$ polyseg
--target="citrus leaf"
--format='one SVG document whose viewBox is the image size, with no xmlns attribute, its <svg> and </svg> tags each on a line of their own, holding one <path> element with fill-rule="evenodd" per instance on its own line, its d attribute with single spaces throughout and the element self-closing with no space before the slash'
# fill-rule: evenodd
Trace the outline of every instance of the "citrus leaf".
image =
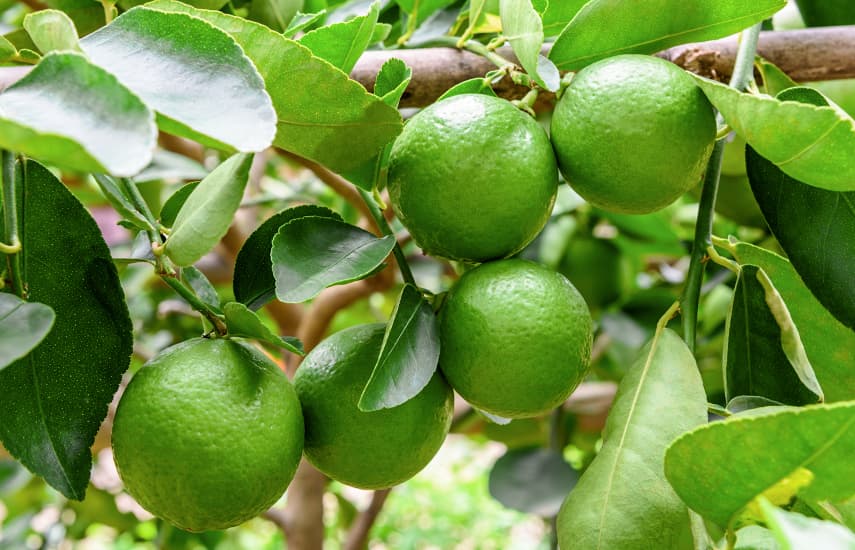
<svg viewBox="0 0 855 550">
<path fill-rule="evenodd" d="M 492 496 L 506 507 L 525 513 L 533 514 L 546 518 L 556 516 L 567 493 L 572 490 L 578 479 L 578 474 L 564 459 L 561 453 L 551 449 L 535 448 L 527 449 L 510 450 L 497 460 L 489 474 L 489 491 Z"/>
<path fill-rule="evenodd" d="M 473 78 L 459 83 L 444 92 L 437 102 L 456 95 L 468 94 L 472 93 L 481 94 L 497 97 L 495 92 L 486 78 Z"/>
<path fill-rule="evenodd" d="M 105 25 L 105 8 L 98 2 L 94 2 L 90 0 L 45 0 L 44 4 L 53 9 L 59 10 L 69 16 L 74 23 L 79 36 L 84 36 Z"/>
<path fill-rule="evenodd" d="M 755 62 L 755 65 L 762 78 L 763 88 L 766 94 L 773 96 L 786 89 L 798 86 L 789 76 L 776 66 L 770 62 L 759 57 Z"/>
<path fill-rule="evenodd" d="M 278 32 L 283 32 L 288 26 L 299 11 L 303 6 L 303 0 L 252 0 L 250 4 L 249 11 L 247 18 L 265 25 L 270 28 Z"/>
<path fill-rule="evenodd" d="M 855 24 L 855 13 L 849 0 L 796 0 L 799 10 L 806 25 L 811 27 L 818 26 L 846 25 Z"/>
<path fill-rule="evenodd" d="M 774 410 L 766 414 L 740 415 L 693 430 L 674 441 L 666 452 L 665 469 L 668 480 L 680 496 L 692 509 L 721 526 L 727 526 L 731 519 L 756 497 L 802 468 L 813 473 L 813 481 L 798 494 L 809 501 L 832 500 L 845 500 L 855 495 L 855 461 L 850 460 L 855 452 L 855 401 L 829 405 L 815 405 L 796 409 Z"/>
<path fill-rule="evenodd" d="M 310 49 L 259 24 L 218 12 L 196 10 L 178 2 L 167 0 L 158 0 L 148 4 L 146 8 L 174 12 L 186 12 L 204 20 L 230 34 L 240 45 L 258 68 L 271 95 L 278 119 L 274 145 L 320 163 L 339 173 L 355 168 L 376 155 L 380 149 L 402 130 L 402 121 L 398 111 L 367 91 L 362 86 L 328 63 L 311 55 Z"/>
<path fill-rule="evenodd" d="M 855 250 L 851 245 L 855 238 L 855 191 L 845 192 L 828 191 L 807 185 L 788 176 L 771 162 L 759 155 L 753 148 L 749 147 L 746 153 L 747 170 L 752 190 L 770 228 L 804 282 L 821 303 L 839 320 L 848 327 L 855 328 L 855 287 L 852 283 L 852 267 L 855 263 Z M 804 100 L 828 104 L 820 93 L 808 88 L 790 88 L 780 97 L 792 100 Z M 810 205 L 811 215 L 804 216 L 804 205 Z"/>
<path fill-rule="evenodd" d="M 17 48 L 6 38 L 0 35 L 0 62 L 5 62 L 9 60 L 17 54 Z"/>
<path fill-rule="evenodd" d="M 181 276 L 185 282 L 189 285 L 200 300 L 218 312 L 220 311 L 220 301 L 216 290 L 207 277 L 198 269 L 192 266 L 188 266 L 181 269 Z"/>
<path fill-rule="evenodd" d="M 129 176 L 139 171 L 150 161 L 155 143 L 156 129 L 152 112 L 132 93 L 107 72 L 88 62 L 83 55 L 69 52 L 49 54 L 27 75 L 0 95 L 0 147 L 17 151 L 60 167 L 83 172 L 106 172 L 121 176 Z"/>
<path fill-rule="evenodd" d="M 282 348 L 299 355 L 304 355 L 303 346 L 299 339 L 292 337 L 280 337 L 263 324 L 255 312 L 238 302 L 228 302 L 224 308 L 224 312 L 230 336 L 252 338 L 271 345 Z"/>
<path fill-rule="evenodd" d="M 437 11 L 454 3 L 454 0 L 394 0 L 408 15 L 417 17 L 418 23 L 422 23 Z"/>
<path fill-rule="evenodd" d="M 560 84 L 560 76 L 558 70 L 553 63 L 540 54 L 544 39 L 543 25 L 540 16 L 532 6 L 531 0 L 500 0 L 500 9 L 503 31 L 521 65 L 537 84 L 550 91 L 557 91 Z"/>
<path fill-rule="evenodd" d="M 546 6 L 542 13 L 543 29 L 546 36 L 552 36 L 559 35 L 568 24 L 589 0 L 548 0 L 540 0 L 540 2 L 545 2 Z"/>
<path fill-rule="evenodd" d="M 327 287 L 360 280 L 376 272 L 393 249 L 396 241 L 392 234 L 379 239 L 368 232 L 338 220 L 327 217 L 309 216 L 295 219 L 282 226 L 274 238 L 271 254 L 277 299 L 286 303 L 299 303 L 311 299 Z"/>
<path fill-rule="evenodd" d="M 401 405 L 417 395 L 428 383 L 436 370 L 438 364 L 440 347 L 437 321 L 432 308 L 424 299 L 420 291 L 411 285 L 405 285 L 386 328 L 380 353 L 358 403 L 358 408 L 365 413 Z"/>
<path fill-rule="evenodd" d="M 346 73 L 350 73 L 360 57 L 371 42 L 373 33 L 379 17 L 379 4 L 374 2 L 366 15 L 355 17 L 346 21 L 324 26 L 309 32 L 299 39 L 300 43 L 310 49 L 314 56 L 325 60 Z"/>
<path fill-rule="evenodd" d="M 160 222 L 166 227 L 172 227 L 179 212 L 191 194 L 201 182 L 191 182 L 182 186 L 171 195 L 164 203 L 161 209 L 160 216 Z"/>
<path fill-rule="evenodd" d="M 745 395 L 738 395 L 728 401 L 725 408 L 728 413 L 735 414 L 763 407 L 778 406 L 783 406 L 782 403 L 761 396 Z M 722 416 L 727 416 L 726 414 Z"/>
<path fill-rule="evenodd" d="M 39 50 L 44 54 L 54 51 L 80 51 L 77 32 L 73 22 L 66 14 L 61 11 L 49 9 L 28 14 L 24 17 L 23 26 Z"/>
<path fill-rule="evenodd" d="M 396 58 L 392 58 L 383 63 L 375 79 L 374 93 L 381 98 L 390 106 L 397 108 L 401 98 L 412 78 L 412 69 L 406 65 L 404 61 Z"/>
<path fill-rule="evenodd" d="M 0 440 L 11 454 L 68 498 L 82 500 L 89 480 L 91 461 L 90 447 L 130 361 L 132 349 L 132 327 L 120 282 L 108 248 L 97 225 L 87 211 L 56 177 L 41 165 L 30 161 L 18 166 L 18 178 L 24 177 L 23 195 L 18 202 L 25 214 L 20 216 L 24 277 L 29 293 L 28 299 L 51 307 L 56 315 L 53 328 L 43 341 L 25 357 L 0 371 L 0 393 L 4 399 L 0 412 Z"/>
<path fill-rule="evenodd" d="M 799 331 L 805 350 L 828 402 L 855 399 L 855 369 L 850 368 L 855 362 L 855 332 L 845 327 L 825 309 L 806 287 L 791 264 L 784 258 L 766 250 L 747 243 L 734 241 L 727 247 L 739 263 L 760 266 L 772 281 L 786 304 Z"/>
<path fill-rule="evenodd" d="M 549 58 L 562 70 L 576 70 L 601 59 L 625 53 L 654 53 L 675 45 L 721 38 L 738 32 L 769 17 L 786 5 L 786 0 L 697 0 L 689 3 L 679 0 L 652 0 L 641 3 L 631 0 L 593 0 L 584 5 L 559 36 L 553 46 Z"/>
<path fill-rule="evenodd" d="M 326 14 L 326 10 L 322 10 L 315 13 L 306 13 L 298 12 L 289 24 L 287 28 L 281 33 L 288 38 L 293 38 L 297 33 L 318 23 L 323 19 Z"/>
<path fill-rule="evenodd" d="M 833 522 L 810 518 L 794 512 L 788 512 L 776 507 L 764 499 L 761 503 L 761 507 L 764 513 L 766 522 L 780 544 L 783 550 L 813 550 L 819 548 L 826 550 L 855 550 L 855 534 L 844 526 Z"/>
<path fill-rule="evenodd" d="M 677 547 L 689 533 L 689 517 L 685 505 L 669 486 L 663 468 L 664 450 L 676 436 L 707 421 L 706 396 L 694 357 L 679 336 L 669 329 L 665 329 L 642 349 L 638 358 L 622 379 L 604 430 L 602 448 L 567 498 L 558 517 L 558 540 L 561 547 L 598 548 L 647 549 L 653 539 L 665 548 Z"/>
<path fill-rule="evenodd" d="M 795 101 L 783 101 L 770 97 L 740 92 L 725 85 L 695 76 L 696 81 L 711 102 L 721 113 L 730 126 L 759 154 L 782 169 L 786 174 L 809 185 L 833 191 L 855 191 L 855 157 L 851 154 L 855 147 L 855 121 L 840 109 L 832 106 L 817 106 Z M 788 128 L 783 133 L 780 128 Z"/>
<path fill-rule="evenodd" d="M 94 63 L 108 70 L 159 114 L 158 122 L 161 129 L 215 147 L 246 152 L 260 151 L 271 145 L 275 132 L 276 115 L 262 79 L 239 45 L 227 34 L 201 19 L 181 13 L 167 13 L 137 6 L 124 13 L 108 25 L 81 40 L 81 47 Z"/>
<path fill-rule="evenodd" d="M 110 204 L 123 216 L 125 222 L 131 223 L 134 227 L 142 231 L 155 230 L 148 221 L 137 209 L 131 202 L 116 180 L 104 174 L 94 174 L 93 178 Z"/>
<path fill-rule="evenodd" d="M 737 540 L 734 550 L 782 550 L 776 541 L 773 534 L 769 530 L 757 525 L 750 525 L 736 531 Z"/>
<path fill-rule="evenodd" d="M 141 172 L 135 175 L 132 179 L 137 183 L 164 180 L 170 181 L 199 180 L 209 173 L 202 164 L 183 155 L 163 149 L 156 149 L 151 163 Z"/>
<path fill-rule="evenodd" d="M 26 302 L 11 294 L 0 293 L 0 370 L 25 356 L 45 338 L 52 328 L 55 318 L 55 314 L 52 308 L 44 304 L 33 302 Z"/>
<path fill-rule="evenodd" d="M 341 217 L 336 213 L 324 207 L 313 205 L 302 205 L 281 211 L 268 219 L 252 233 L 243 245 L 236 258 L 233 281 L 233 290 L 236 300 L 256 311 L 275 296 L 275 283 L 271 258 L 271 251 L 273 240 L 281 227 L 292 220 L 307 216 L 325 217 L 341 221 Z"/>
<path fill-rule="evenodd" d="M 789 405 L 802 405 L 821 401 L 823 394 L 801 342 L 798 330 L 792 320 L 789 310 L 765 272 L 756 266 L 743 265 L 738 276 L 726 325 L 727 339 L 724 352 L 725 399 L 729 401 L 738 396 L 759 396 Z"/>
<path fill-rule="evenodd" d="M 248 178 L 253 156 L 249 154 L 236 154 L 222 163 L 200 182 L 187 198 L 177 215 L 171 232 L 164 246 L 165 253 L 179 266 L 188 266 L 197 261 L 214 247 L 226 233 L 240 204 Z"/>
</svg>

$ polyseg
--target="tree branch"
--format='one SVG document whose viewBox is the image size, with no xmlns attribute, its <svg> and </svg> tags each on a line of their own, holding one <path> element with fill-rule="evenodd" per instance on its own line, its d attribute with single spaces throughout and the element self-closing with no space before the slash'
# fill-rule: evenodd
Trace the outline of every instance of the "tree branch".
<svg viewBox="0 0 855 550">
<path fill-rule="evenodd" d="M 370 502 L 368 508 L 359 514 L 349 532 L 344 546 L 344 550 L 364 550 L 367 545 L 370 532 L 388 497 L 391 489 L 377 490 L 373 494 Z"/>
</svg>

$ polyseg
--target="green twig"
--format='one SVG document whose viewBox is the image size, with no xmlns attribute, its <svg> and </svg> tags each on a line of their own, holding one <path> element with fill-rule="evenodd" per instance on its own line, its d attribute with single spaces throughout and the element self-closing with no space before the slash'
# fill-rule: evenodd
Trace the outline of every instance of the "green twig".
<svg viewBox="0 0 855 550">
<path fill-rule="evenodd" d="M 362 199 L 367 206 L 372 217 L 383 234 L 383 235 L 395 237 L 393 232 L 382 212 L 377 204 L 371 195 L 361 188 L 357 188 Z M 401 247 L 396 240 L 393 250 L 396 259 L 404 282 L 417 287 L 417 284 Z"/>
<path fill-rule="evenodd" d="M 695 346 L 699 300 L 703 279 L 707 248 L 711 245 L 712 224 L 724 150 L 724 140 L 717 140 L 707 167 L 701 195 L 689 270 L 681 300 L 682 320 L 685 341 L 690 349 L 694 351 Z M 730 84 L 733 89 L 744 90 L 751 78 L 760 30 L 760 23 L 746 30 L 742 34 Z"/>
<path fill-rule="evenodd" d="M 425 46 L 447 47 L 458 49 L 462 49 L 483 57 L 487 59 L 498 67 L 504 69 L 511 69 L 517 67 L 516 63 L 489 49 L 486 45 L 474 40 L 469 40 L 459 45 L 456 37 L 442 36 L 430 40 Z"/>
<path fill-rule="evenodd" d="M 198 297 L 192 290 L 179 280 L 176 274 L 160 273 L 161 278 L 196 310 L 208 320 L 212 324 L 219 335 L 223 336 L 227 334 L 228 330 L 223 318 L 211 309 L 208 305 L 201 301 Z"/>
<path fill-rule="evenodd" d="M 19 236 L 17 196 L 19 188 L 24 182 L 16 179 L 15 155 L 11 152 L 4 149 L 0 155 L 0 171 L 2 175 L 2 187 L 4 222 L 4 230 L 8 245 L 4 244 L 1 251 L 7 255 L 8 274 L 11 279 L 13 292 L 21 298 L 26 298 L 26 293 L 21 260 L 21 252 L 22 246 Z"/>
</svg>

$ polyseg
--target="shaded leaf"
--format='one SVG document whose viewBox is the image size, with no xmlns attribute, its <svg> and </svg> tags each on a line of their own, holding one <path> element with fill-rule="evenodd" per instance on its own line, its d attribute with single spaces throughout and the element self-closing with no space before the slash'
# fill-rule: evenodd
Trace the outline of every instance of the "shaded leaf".
<svg viewBox="0 0 855 550">
<path fill-rule="evenodd" d="M 726 406 L 726 410 L 731 413 L 735 414 L 763 407 L 776 406 L 782 406 L 782 403 L 764 397 L 751 395 L 739 395 L 729 400 Z"/>
<path fill-rule="evenodd" d="M 419 23 L 423 22 L 437 11 L 452 4 L 455 0 L 395 0 L 402 10 L 411 16 L 416 17 Z"/>
<path fill-rule="evenodd" d="M 263 324 L 255 312 L 238 302 L 230 302 L 225 305 L 224 310 L 227 325 L 231 336 L 252 338 L 274 346 L 286 349 L 291 352 L 302 356 L 304 353 L 302 344 L 299 339 L 292 337 L 280 337 Z"/>
<path fill-rule="evenodd" d="M 249 10 L 248 19 L 261 23 L 278 32 L 282 32 L 286 29 L 303 5 L 303 0 L 251 0 Z"/>
<path fill-rule="evenodd" d="M 855 550 L 855 534 L 845 527 L 836 523 L 807 517 L 801 514 L 784 511 L 765 500 L 760 503 L 765 516 L 766 523 L 777 539 L 783 550 L 812 550 L 820 548 L 824 550 Z"/>
<path fill-rule="evenodd" d="M 105 25 L 105 11 L 103 6 L 98 2 L 94 2 L 91 0 L 45 0 L 44 4 L 53 9 L 59 10 L 69 16 L 74 23 L 79 36 L 84 36 Z"/>
<path fill-rule="evenodd" d="M 182 186 L 173 193 L 164 203 L 159 216 L 161 224 L 166 227 L 172 227 L 179 212 L 191 194 L 198 186 L 201 182 L 191 182 Z"/>
<path fill-rule="evenodd" d="M 855 24 L 855 13 L 849 0 L 795 0 L 803 19 L 807 26 L 817 26 L 848 25 Z"/>
<path fill-rule="evenodd" d="M 456 95 L 468 94 L 472 93 L 481 94 L 497 97 L 488 80 L 484 78 L 473 78 L 459 83 L 454 86 L 441 95 L 437 102 Z"/>
<path fill-rule="evenodd" d="M 532 6 L 531 0 L 500 0 L 500 10 L 503 33 L 510 43 L 516 56 L 525 70 L 538 85 L 550 91 L 557 91 L 560 84 L 560 76 L 558 70 L 553 63 L 541 55 L 541 49 L 544 39 L 543 25 L 539 15 Z"/>
<path fill-rule="evenodd" d="M 389 105 L 396 108 L 412 77 L 412 69 L 406 65 L 404 61 L 396 58 L 392 58 L 383 63 L 377 75 L 375 81 L 374 93 L 381 98 Z"/>
<path fill-rule="evenodd" d="M 798 86 L 789 76 L 772 63 L 764 59 L 760 58 L 755 62 L 755 66 L 760 73 L 762 79 L 762 83 L 765 93 L 772 96 L 776 96 L 780 92 L 786 89 Z"/>
<path fill-rule="evenodd" d="M 543 24 L 544 32 L 546 36 L 554 36 L 560 34 L 567 25 L 589 0 L 548 0 L 538 0 L 547 4 L 545 8 L 541 13 Z"/>
<path fill-rule="evenodd" d="M 0 61 L 4 62 L 15 56 L 17 52 L 17 48 L 6 38 L 0 35 Z"/>
<path fill-rule="evenodd" d="M 561 454 L 555 450 L 542 448 L 510 450 L 497 460 L 489 474 L 489 490 L 491 495 L 506 507 L 525 513 L 533 514 L 546 518 L 552 517 L 557 514 L 566 495 L 574 486 L 578 479 L 578 473 L 566 462 Z"/>
<path fill-rule="evenodd" d="M 54 324 L 55 316 L 54 310 L 45 304 L 34 302 L 26 302 L 14 295 L 0 292 L 0 370 L 25 356 L 45 338 Z"/>
<path fill-rule="evenodd" d="M 226 233 L 240 204 L 248 178 L 253 156 L 249 154 L 236 154 L 222 163 L 200 182 L 187 198 L 177 215 L 170 234 L 164 246 L 165 253 L 179 266 L 187 266 L 197 261 L 214 247 Z"/>
<path fill-rule="evenodd" d="M 158 114 L 158 124 L 162 130 L 193 139 L 210 146 L 247 152 L 263 150 L 271 144 L 275 133 L 276 114 L 262 79 L 239 45 L 227 34 L 206 22 L 183 13 L 167 13 L 143 7 L 136 7 L 124 13 L 108 25 L 81 40 L 81 47 L 94 63 L 114 74 L 123 84 L 136 93 Z"/>
<path fill-rule="evenodd" d="M 31 13 L 25 16 L 23 26 L 39 50 L 44 54 L 55 51 L 80 51 L 77 32 L 73 22 L 65 13 L 57 10 L 48 9 Z"/>
<path fill-rule="evenodd" d="M 301 31 L 314 25 L 322 20 L 326 14 L 325 10 L 314 13 L 306 13 L 298 12 L 289 24 L 287 29 L 282 32 L 283 35 L 288 38 L 292 38 Z"/>
<path fill-rule="evenodd" d="M 156 149 L 151 163 L 141 172 L 131 178 L 138 183 L 159 180 L 199 180 L 205 177 L 208 172 L 202 164 L 183 155 L 163 149 Z"/>
<path fill-rule="evenodd" d="M 0 95 L 0 147 L 16 151 L 60 167 L 83 172 L 106 172 L 121 176 L 133 175 L 150 162 L 157 134 L 152 112 L 132 93 L 107 72 L 87 61 L 83 55 L 68 52 L 49 54 L 27 75 Z"/>
<path fill-rule="evenodd" d="M 130 201 L 125 192 L 120 186 L 120 182 L 104 174 L 94 174 L 93 177 L 105 197 L 110 203 L 124 219 L 124 221 L 131 223 L 136 228 L 145 231 L 155 229 Z"/>
<path fill-rule="evenodd" d="M 347 21 L 324 26 L 309 32 L 299 39 L 300 43 L 310 49 L 314 56 L 325 60 L 346 73 L 350 73 L 360 57 L 371 42 L 379 15 L 379 3 L 373 3 L 366 15 L 353 18 Z"/>
<path fill-rule="evenodd" d="M 216 290 L 212 284 L 204 274 L 198 269 L 192 266 L 188 266 L 181 269 L 181 275 L 185 282 L 188 283 L 194 292 L 201 301 L 211 307 L 216 311 L 220 311 L 220 301 Z"/>
<path fill-rule="evenodd" d="M 311 299 L 326 287 L 356 281 L 375 273 L 392 250 L 396 241 L 393 235 L 378 238 L 368 232 L 343 222 L 326 217 L 308 216 L 295 219 L 282 226 L 274 238 L 271 254 L 277 299 L 287 303 L 298 303 Z"/>
<path fill-rule="evenodd" d="M 420 291 L 411 285 L 405 285 L 386 328 L 381 349 L 372 373 L 357 404 L 360 410 L 366 412 L 395 407 L 404 403 L 415 396 L 427 385 L 437 368 L 440 349 L 437 321 L 432 308 L 423 297 Z"/>
</svg>

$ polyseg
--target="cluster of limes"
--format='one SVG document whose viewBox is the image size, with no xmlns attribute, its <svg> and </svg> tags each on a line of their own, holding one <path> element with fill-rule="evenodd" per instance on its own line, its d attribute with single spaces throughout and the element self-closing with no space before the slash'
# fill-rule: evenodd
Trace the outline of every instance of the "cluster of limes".
<svg viewBox="0 0 855 550">
<path fill-rule="evenodd" d="M 226 339 L 197 339 L 167 349 L 136 375 L 123 396 L 113 424 L 114 459 L 128 490 L 146 509 L 186 530 L 223 529 L 251 518 L 274 503 L 290 483 L 301 455 L 334 480 L 362 488 L 386 488 L 412 477 L 430 461 L 449 431 L 453 409 L 452 389 L 479 410 L 508 419 L 538 416 L 562 404 L 586 375 L 590 361 L 593 323 L 583 296 L 563 275 L 533 262 L 509 258 L 529 244 L 547 223 L 557 191 L 559 170 L 578 193 L 597 206 L 620 212 L 641 213 L 663 208 L 699 181 L 713 143 L 716 127 L 711 107 L 688 75 L 670 63 L 644 56 L 620 56 L 594 64 L 577 74 L 555 109 L 550 136 L 529 116 L 507 101 L 492 96 L 467 94 L 450 97 L 423 110 L 410 120 L 391 151 L 388 186 L 394 211 L 418 243 L 428 254 L 472 264 L 448 293 L 439 311 L 440 345 L 439 369 L 420 393 L 402 405 L 373 412 L 359 411 L 358 402 L 383 345 L 385 325 L 362 325 L 336 333 L 314 348 L 302 364 L 292 386 L 271 360 L 245 344 Z"/>
</svg>

